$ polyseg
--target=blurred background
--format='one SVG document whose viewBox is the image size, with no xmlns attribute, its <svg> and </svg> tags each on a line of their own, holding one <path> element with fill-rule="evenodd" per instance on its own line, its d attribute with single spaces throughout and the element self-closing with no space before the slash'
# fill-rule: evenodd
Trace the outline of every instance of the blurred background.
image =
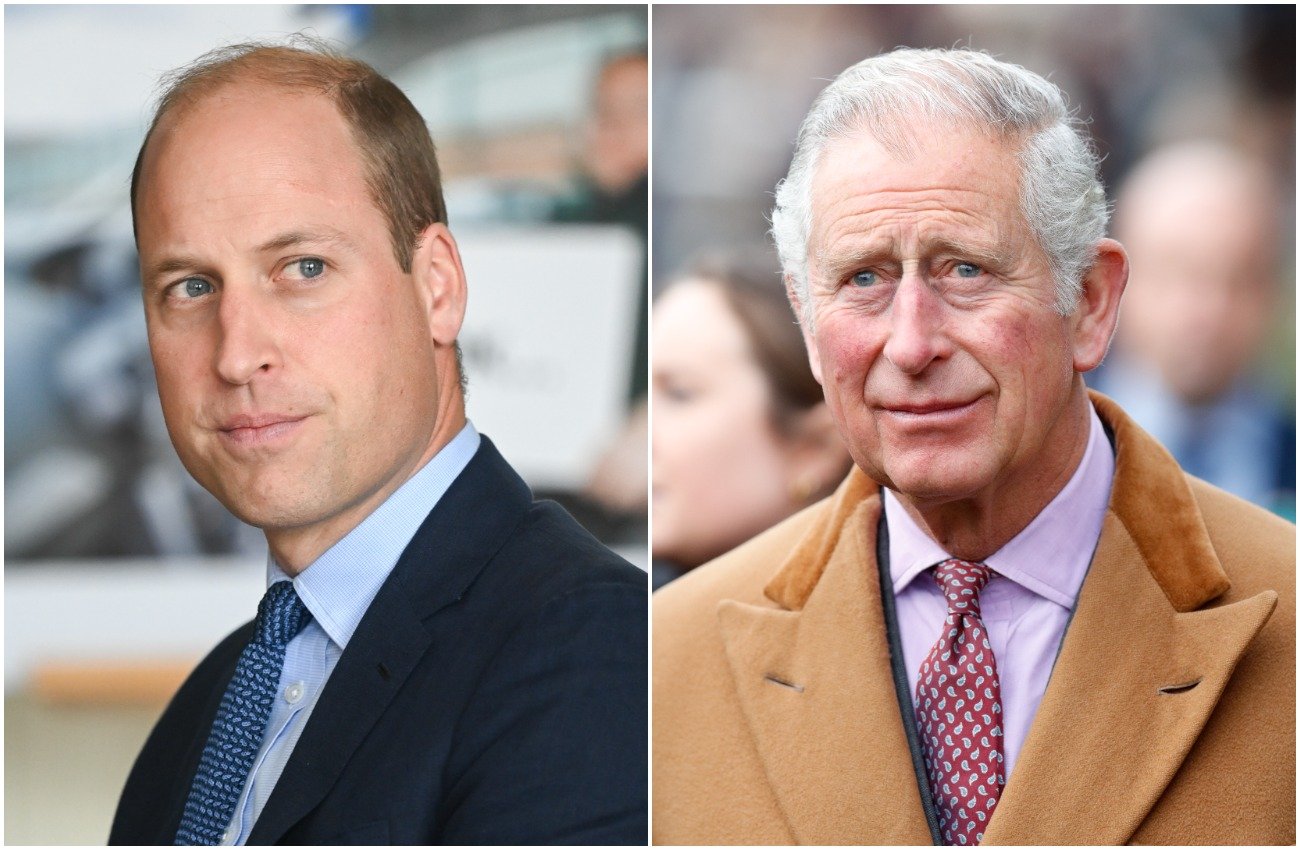
<svg viewBox="0 0 1300 850">
<path fill-rule="evenodd" d="M 1295 520 L 1295 6 L 976 5 L 878 5 L 656 6 L 653 15 L 653 267 L 654 312 L 652 459 L 655 583 L 716 554 L 720 524 L 744 531 L 743 523 L 723 511 L 689 517 L 698 532 L 664 522 L 687 487 L 696 505 L 719 499 L 728 487 L 742 487 L 747 464 L 702 466 L 723 455 L 701 438 L 690 457 L 678 418 L 693 417 L 688 433 L 703 436 L 708 380 L 720 380 L 722 356 L 683 342 L 667 348 L 660 327 L 682 340 L 748 336 L 748 369 L 762 376 L 772 405 L 752 408 L 767 421 L 768 449 L 790 436 L 771 426 L 783 393 L 781 373 L 765 350 L 777 341 L 773 333 L 758 334 L 734 297 L 719 301 L 739 267 L 780 288 L 778 264 L 767 233 L 775 183 L 786 174 L 799 123 L 819 90 L 850 64 L 896 47 L 974 47 L 1042 74 L 1061 86 L 1089 126 L 1116 211 L 1111 231 L 1130 250 L 1131 275 L 1115 343 L 1104 365 L 1086 379 L 1116 398 L 1194 474 Z M 788 491 L 753 509 L 764 525 L 798 508 L 823 482 L 789 473 Z M 700 257 L 731 256 L 730 271 L 699 274 Z M 693 329 L 678 321 L 688 300 L 697 303 Z M 718 320 L 707 328 L 698 319 L 705 311 Z M 702 277 L 712 287 L 707 298 L 699 294 Z"/>
<path fill-rule="evenodd" d="M 647 11 L 644 6 L 287 6 L 96 6 L 6 6 L 5 11 L 5 236 L 4 263 L 5 843 L 102 844 L 126 772 L 164 702 L 199 657 L 254 610 L 264 588 L 265 545 L 260 532 L 237 521 L 186 475 L 166 438 L 149 363 L 127 194 L 130 171 L 149 118 L 159 76 L 217 46 L 308 31 L 331 40 L 397 82 L 425 117 L 438 147 L 451 223 L 467 269 L 471 299 L 461 340 L 469 380 L 468 413 L 542 497 L 557 498 L 601 539 L 646 568 L 644 387 L 646 383 Z"/>
</svg>

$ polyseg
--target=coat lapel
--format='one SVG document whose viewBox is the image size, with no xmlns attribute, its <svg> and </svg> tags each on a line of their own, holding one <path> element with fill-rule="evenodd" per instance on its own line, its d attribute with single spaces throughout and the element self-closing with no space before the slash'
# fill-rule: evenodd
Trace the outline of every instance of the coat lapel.
<svg viewBox="0 0 1300 850">
<path fill-rule="evenodd" d="M 423 523 L 368 609 L 331 675 L 317 705 L 248 840 L 247 844 L 274 844 L 323 800 L 416 666 L 428 652 L 433 639 L 423 623 L 458 600 L 522 518 L 531 502 L 531 492 L 484 436 L 478 452 Z"/>
<path fill-rule="evenodd" d="M 1093 396 L 1098 410 L 1116 434 L 1116 473 L 1111 502 L 1097 550 L 1049 684 L 1018 761 L 984 837 L 987 844 L 1124 844 L 1133 834 L 1175 774 L 1205 725 L 1240 657 L 1271 614 L 1278 596 L 1272 591 L 1219 607 L 1202 607 L 1228 590 L 1228 579 L 1214 553 L 1188 483 L 1172 458 L 1104 397 Z"/>
<path fill-rule="evenodd" d="M 1228 604 L 1207 607 L 1230 589 L 1186 479 L 1171 457 L 1106 398 L 1093 393 L 1093 404 L 1115 435 L 1116 472 L 1111 501 L 1096 553 L 1044 698 L 985 837 L 986 844 L 1123 844 L 1130 838 L 1169 784 L 1202 730 L 1243 653 L 1270 616 L 1278 597 L 1271 591 Z M 930 844 L 916 778 L 892 684 L 890 657 L 874 555 L 876 525 L 881 508 L 875 485 L 855 469 L 824 513 L 765 590 L 774 606 L 723 600 L 718 607 L 719 624 L 739 699 L 766 774 L 798 843 Z"/>
<path fill-rule="evenodd" d="M 1153 579 L 1119 520 L 1112 513 L 1105 522 L 1102 541 L 1050 683 L 984 840 L 988 844 L 1125 844 L 1175 774 L 1207 720 L 1241 654 L 1270 615 L 1278 597 L 1272 591 L 1231 605 L 1184 613 L 1176 612 Z"/>
<path fill-rule="evenodd" d="M 739 698 L 767 777 L 798 843 L 929 844 L 930 836 L 892 682 L 890 655 L 875 564 L 875 538 L 881 503 L 869 481 L 856 474 L 837 493 L 838 506 L 821 534 L 810 534 L 766 590 L 776 607 L 723 600 L 718 607 L 719 623 Z"/>
</svg>

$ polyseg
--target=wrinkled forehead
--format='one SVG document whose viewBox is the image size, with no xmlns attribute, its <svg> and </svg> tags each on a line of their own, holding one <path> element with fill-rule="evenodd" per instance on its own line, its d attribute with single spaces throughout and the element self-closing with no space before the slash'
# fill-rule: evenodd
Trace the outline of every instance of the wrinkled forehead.
<svg viewBox="0 0 1300 850">
<path fill-rule="evenodd" d="M 828 216 L 893 205 L 948 206 L 957 210 L 978 209 L 983 214 L 1010 215 L 1019 211 L 1020 168 L 1016 149 L 1001 138 L 960 128 L 931 127 L 929 132 L 917 131 L 914 145 L 900 149 L 886 144 L 866 127 L 837 136 L 824 145 L 816 163 L 811 183 L 814 232 Z"/>
<path fill-rule="evenodd" d="M 861 132 L 840 137 L 826 146 L 812 179 L 811 226 L 808 239 L 809 271 L 816 279 L 832 280 L 857 267 L 876 262 L 903 262 L 957 254 L 988 268 L 1011 269 L 1043 260 L 1022 210 L 1019 195 L 1019 168 L 1015 151 L 1000 140 L 980 133 L 953 133 L 922 136 L 915 150 L 895 155 L 869 133 Z"/>
<path fill-rule="evenodd" d="M 860 116 L 850 122 L 842 129 L 828 136 L 818 149 L 814 165 L 814 184 L 827 158 L 869 157 L 874 168 L 883 175 L 891 172 L 906 173 L 916 170 L 930 172 L 935 179 L 984 180 L 997 176 L 1019 184 L 1019 153 L 1026 139 L 1023 133 L 1004 133 L 979 121 L 959 116 L 918 114 L 908 117 L 892 117 L 877 119 Z"/>
</svg>

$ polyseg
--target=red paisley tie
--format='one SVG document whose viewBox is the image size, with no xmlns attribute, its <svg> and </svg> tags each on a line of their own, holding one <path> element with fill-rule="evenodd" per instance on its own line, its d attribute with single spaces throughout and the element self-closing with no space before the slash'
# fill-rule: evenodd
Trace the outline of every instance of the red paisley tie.
<svg viewBox="0 0 1300 850">
<path fill-rule="evenodd" d="M 985 564 L 950 559 L 935 566 L 934 577 L 947 599 L 948 611 L 943 632 L 920 668 L 914 709 L 943 842 L 949 845 L 979 845 L 1004 786 L 1002 714 L 1000 687 L 996 665 L 980 612 L 979 595 L 993 574 Z"/>
</svg>

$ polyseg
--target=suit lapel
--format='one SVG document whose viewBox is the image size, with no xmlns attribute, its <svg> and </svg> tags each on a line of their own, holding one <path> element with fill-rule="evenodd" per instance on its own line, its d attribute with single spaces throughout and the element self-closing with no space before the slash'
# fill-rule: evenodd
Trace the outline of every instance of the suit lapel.
<svg viewBox="0 0 1300 850">
<path fill-rule="evenodd" d="M 249 844 L 273 844 L 323 800 L 414 669 L 430 650 L 431 637 L 423 622 L 458 601 L 523 516 L 531 502 L 531 492 L 484 436 L 478 452 L 425 520 L 362 619 L 331 676 L 312 715 L 248 840 Z"/>
<path fill-rule="evenodd" d="M 868 494 L 865 481 L 852 476 L 836 497 L 848 513 L 834 512 L 826 537 L 814 538 L 798 550 L 766 591 L 779 607 L 758 606 L 725 599 L 718 607 L 719 624 L 741 705 L 769 782 L 798 843 L 928 844 L 930 839 L 892 681 L 888 640 L 881 607 L 879 582 L 875 568 L 875 532 L 880 510 L 880 498 Z"/>
<path fill-rule="evenodd" d="M 360 626 L 335 668 L 317 705 L 249 838 L 248 844 L 271 844 L 316 806 L 334 785 L 354 752 L 371 730 L 429 646 L 430 637 L 408 602 L 385 592 L 370 607 L 362 622 L 371 626 L 364 635 Z M 384 627 L 379 635 L 373 627 L 380 622 Z"/>
<path fill-rule="evenodd" d="M 1272 590 L 1225 606 L 1203 607 L 1229 589 L 1228 580 L 1214 552 L 1187 481 L 1171 457 L 1106 398 L 1093 395 L 1095 406 L 1116 435 L 1116 472 L 1111 503 L 1092 564 L 1043 700 L 985 837 L 988 844 L 1123 844 L 1130 838 L 1174 776 L 1207 721 L 1240 657 L 1272 613 L 1278 597 Z"/>
</svg>

